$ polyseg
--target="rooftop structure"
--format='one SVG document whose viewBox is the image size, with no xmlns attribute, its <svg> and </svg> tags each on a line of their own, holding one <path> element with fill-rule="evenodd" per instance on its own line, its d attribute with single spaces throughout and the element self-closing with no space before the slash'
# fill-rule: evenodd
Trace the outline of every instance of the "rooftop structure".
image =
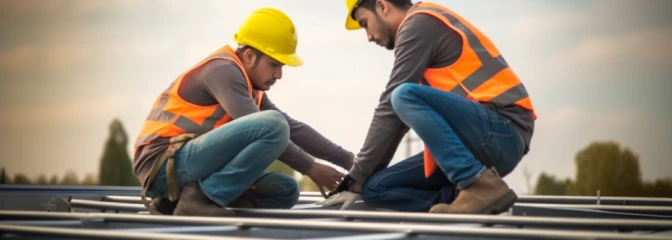
<svg viewBox="0 0 672 240">
<path fill-rule="evenodd" d="M 234 217 L 187 217 L 150 215 L 140 200 L 140 187 L 0 185 L 0 236 L 4 239 L 70 239 L 74 238 L 119 239 L 345 239 L 502 239 L 672 239 L 672 199 L 665 198 L 535 196 L 520 196 L 516 204 L 506 213 L 498 215 L 455 215 L 420 213 L 405 213 L 369 208 L 360 201 L 354 204 L 349 211 L 341 211 L 336 207 L 324 207 L 314 204 L 322 199 L 320 192 L 302 192 L 298 204 L 292 209 L 285 210 L 265 209 L 234 209 L 238 215 Z"/>
</svg>

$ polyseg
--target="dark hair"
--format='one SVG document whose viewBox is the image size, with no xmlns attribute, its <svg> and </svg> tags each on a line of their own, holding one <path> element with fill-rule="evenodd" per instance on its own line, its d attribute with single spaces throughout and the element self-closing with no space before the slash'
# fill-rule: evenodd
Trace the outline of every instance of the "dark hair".
<svg viewBox="0 0 672 240">
<path fill-rule="evenodd" d="M 245 45 L 236 49 L 236 51 L 235 51 L 238 56 L 238 57 L 242 59 L 242 54 L 243 54 L 245 50 L 250 49 L 254 52 L 256 56 L 255 61 L 253 66 L 256 66 L 259 62 L 263 55 L 263 53 L 255 48 L 250 46 Z"/>
<path fill-rule="evenodd" d="M 395 7 L 401 9 L 405 10 L 410 8 L 414 4 L 409 0 L 383 0 L 386 1 Z M 377 0 L 362 0 L 357 7 L 361 7 L 369 10 L 376 14 L 375 8 Z M 351 17 L 354 19 L 354 10 Z"/>
</svg>

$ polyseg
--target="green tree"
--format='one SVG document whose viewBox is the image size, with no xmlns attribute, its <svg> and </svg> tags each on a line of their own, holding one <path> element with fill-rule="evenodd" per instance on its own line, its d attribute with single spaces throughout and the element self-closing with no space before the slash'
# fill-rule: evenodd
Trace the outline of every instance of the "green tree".
<svg viewBox="0 0 672 240">
<path fill-rule="evenodd" d="M 654 182 L 649 183 L 645 183 L 642 188 L 642 196 L 653 197 L 668 197 L 666 198 L 672 197 L 672 179 L 659 179 Z"/>
<path fill-rule="evenodd" d="M 622 148 L 617 142 L 594 142 L 578 152 L 576 155 L 575 162 L 577 167 L 575 183 L 568 188 L 568 194 L 573 195 L 595 195 L 599 189 L 602 196 L 638 196 L 641 192 L 641 188 L 642 184 L 639 165 L 638 156 L 627 148 Z"/>
<path fill-rule="evenodd" d="M 97 185 L 97 181 L 96 177 L 92 174 L 87 174 L 84 179 L 81 183 L 81 185 L 89 185 L 89 186 L 93 185 Z"/>
<path fill-rule="evenodd" d="M 21 185 L 32 184 L 28 177 L 21 173 L 17 173 L 14 177 L 13 184 L 19 184 Z"/>
<path fill-rule="evenodd" d="M 48 184 L 51 185 L 57 185 L 59 184 L 58 177 L 57 175 L 53 175 L 49 181 Z"/>
<path fill-rule="evenodd" d="M 128 137 L 120 120 L 114 119 L 109 126 L 109 136 L 105 143 L 104 151 L 100 161 L 98 180 L 99 185 L 116 186 L 140 186 L 139 182 L 132 170 L 132 162 L 127 148 L 128 142 Z"/>
<path fill-rule="evenodd" d="M 307 176 L 303 176 L 299 184 L 300 191 L 313 192 L 318 192 L 320 191 L 315 183 Z M 328 190 L 325 189 L 325 194 Z"/>
<path fill-rule="evenodd" d="M 1 181 L 0 184 L 12 184 L 12 182 L 10 178 L 6 173 L 6 171 L 4 167 L 2 169 L 0 181 Z"/>
<path fill-rule="evenodd" d="M 60 185 L 79 185 L 77 174 L 73 171 L 70 170 L 66 172 L 66 173 L 63 177 L 62 182 L 61 180 Z"/>
<path fill-rule="evenodd" d="M 542 172 L 538 178 L 537 183 L 535 187 L 534 194 L 539 195 L 566 195 L 566 190 L 568 186 L 572 182 L 568 179 L 564 180 L 557 179 L 553 176 Z"/>
<path fill-rule="evenodd" d="M 36 184 L 41 185 L 48 185 L 48 183 L 47 179 L 45 175 L 41 175 L 37 178 L 36 183 Z"/>
<path fill-rule="evenodd" d="M 284 173 L 290 176 L 294 176 L 294 172 L 296 171 L 284 163 L 278 160 L 275 160 L 267 169 L 267 171 L 275 172 L 279 172 Z"/>
</svg>

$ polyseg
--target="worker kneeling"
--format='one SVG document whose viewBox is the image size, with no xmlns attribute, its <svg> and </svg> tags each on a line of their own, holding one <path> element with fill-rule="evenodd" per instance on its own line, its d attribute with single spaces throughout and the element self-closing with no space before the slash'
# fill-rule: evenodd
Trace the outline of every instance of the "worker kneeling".
<svg viewBox="0 0 672 240">
<path fill-rule="evenodd" d="M 423 2 L 413 3 L 409 0 L 345 0 L 347 8 L 345 26 L 347 30 L 365 29 L 367 40 L 394 52 L 395 59 L 390 77 L 382 94 L 362 150 L 357 156 L 355 164 L 339 187 L 338 194 L 320 204 L 328 206 L 343 204 L 342 210 L 361 196 L 366 204 L 373 207 L 404 211 L 457 214 L 497 214 L 505 211 L 516 202 L 517 196 L 502 179 L 513 171 L 525 154 L 529 152 L 536 114 L 527 91 L 522 82 L 505 60 L 493 42 L 479 29 L 457 13 L 441 5 Z M 423 152 L 388 167 L 401 139 L 408 130 L 413 128 L 426 146 Z"/>
<path fill-rule="evenodd" d="M 134 171 L 143 184 L 143 203 L 154 214 L 217 216 L 229 216 L 235 213 L 227 207 L 291 208 L 298 201 L 299 189 L 296 180 L 285 174 L 265 171 L 274 160 L 279 159 L 297 171 L 311 178 L 320 188 L 324 187 L 333 190 L 344 175 L 328 166 L 315 162 L 306 152 L 347 169 L 352 166 L 354 154 L 333 143 L 309 126 L 291 118 L 276 107 L 265 93 L 282 75 L 282 67 L 286 65 L 294 67 L 302 65 L 302 61 L 296 54 L 297 38 L 293 23 L 285 14 L 275 9 L 263 8 L 253 12 L 240 27 L 234 37 L 239 46 L 235 51 L 227 45 L 217 50 L 177 78 L 157 99 L 137 139 L 134 154 Z M 150 204 L 145 196 L 153 198 Z"/>
</svg>

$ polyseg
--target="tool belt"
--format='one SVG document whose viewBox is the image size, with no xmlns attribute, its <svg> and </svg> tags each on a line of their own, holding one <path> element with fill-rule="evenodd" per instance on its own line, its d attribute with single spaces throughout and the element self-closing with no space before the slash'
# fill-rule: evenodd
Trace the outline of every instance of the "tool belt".
<svg viewBox="0 0 672 240">
<path fill-rule="evenodd" d="M 142 202 L 148 210 L 152 211 L 146 198 L 146 194 L 149 187 L 155 179 L 163 163 L 167 161 L 166 166 L 166 176 L 168 187 L 169 197 L 169 201 L 176 202 L 180 195 L 180 191 L 178 187 L 174 170 L 174 157 L 177 152 L 184 144 L 198 136 L 195 134 L 189 133 L 187 134 L 183 134 L 170 138 L 169 143 L 170 144 L 167 150 L 162 153 L 153 166 L 151 171 L 143 186 L 141 194 Z"/>
</svg>

